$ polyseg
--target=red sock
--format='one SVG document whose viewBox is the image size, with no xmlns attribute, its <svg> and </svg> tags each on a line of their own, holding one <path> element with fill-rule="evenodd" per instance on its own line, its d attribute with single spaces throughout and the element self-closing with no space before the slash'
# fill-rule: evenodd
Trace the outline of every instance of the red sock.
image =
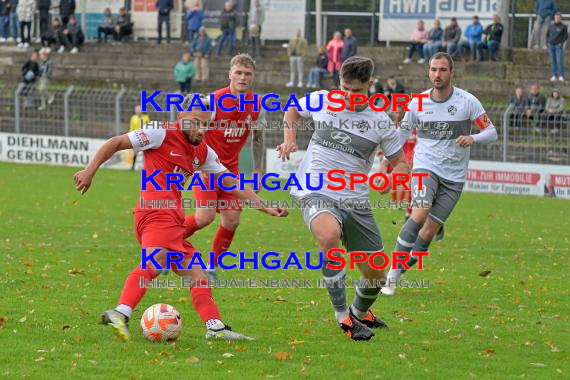
<svg viewBox="0 0 570 380">
<path fill-rule="evenodd" d="M 221 316 L 218 308 L 214 301 L 212 296 L 212 292 L 211 288 L 205 287 L 199 287 L 193 286 L 190 290 L 193 305 L 200 317 L 204 323 L 211 319 L 217 319 L 221 320 Z M 202 284 L 206 287 L 207 282 L 203 280 Z"/>
<path fill-rule="evenodd" d="M 199 228 L 196 221 L 196 214 L 191 214 L 185 218 L 185 220 L 184 224 L 186 229 L 185 234 L 185 239 L 189 237 L 195 233 Z"/>
<path fill-rule="evenodd" d="M 121 293 L 118 304 L 123 304 L 127 305 L 133 309 L 136 307 L 145 294 L 147 290 L 146 286 L 141 287 L 141 280 L 144 286 L 147 280 L 151 280 L 159 275 L 160 271 L 155 272 L 149 269 L 141 269 L 141 265 L 139 265 L 128 275 Z"/>
<path fill-rule="evenodd" d="M 397 199 L 397 191 L 391 191 L 391 199 L 392 201 L 396 201 Z"/>
<path fill-rule="evenodd" d="M 212 250 L 214 253 L 215 261 L 215 265 L 218 266 L 217 259 L 221 254 L 229 249 L 235 233 L 235 230 L 231 230 L 227 229 L 221 225 L 220 225 L 217 231 L 213 240 L 213 246 Z"/>
<path fill-rule="evenodd" d="M 409 207 L 407 209 L 407 213 L 410 217 L 412 213 L 412 207 L 411 209 L 412 204 L 411 206 L 412 200 L 411 191 L 409 191 L 408 194 L 408 203 Z"/>
<path fill-rule="evenodd" d="M 399 197 L 399 201 L 403 201 L 405 199 L 408 192 L 409 191 L 403 190 L 400 193 Z"/>
</svg>

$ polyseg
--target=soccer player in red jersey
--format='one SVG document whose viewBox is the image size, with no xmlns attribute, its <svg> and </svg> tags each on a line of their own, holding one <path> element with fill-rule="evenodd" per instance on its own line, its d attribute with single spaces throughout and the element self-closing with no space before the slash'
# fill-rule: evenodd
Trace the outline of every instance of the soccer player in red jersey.
<svg viewBox="0 0 570 380">
<path fill-rule="evenodd" d="M 238 97 L 236 100 L 227 97 L 222 100 L 223 107 L 231 108 L 235 106 L 236 110 L 227 112 L 216 107 L 212 125 L 204 139 L 205 143 L 216 152 L 222 164 L 231 172 L 237 175 L 239 174 L 239 155 L 247 140 L 251 131 L 249 121 L 265 121 L 265 113 L 258 99 L 257 111 L 252 103 L 244 104 L 244 112 L 239 112 L 239 95 L 244 94 L 246 100 L 250 101 L 254 99 L 254 94 L 251 90 L 255 73 L 255 62 L 248 54 L 240 54 L 233 57 L 230 63 L 229 79 L 230 83 L 228 87 L 220 89 L 214 93 L 216 104 L 221 96 L 229 94 Z M 215 191 L 205 191 L 198 188 L 194 190 L 195 200 L 206 206 L 208 201 L 216 201 L 217 209 L 204 207 L 197 209 L 195 213 L 186 217 L 186 237 L 190 237 L 196 231 L 208 225 L 214 221 L 217 212 L 221 213 L 221 223 L 217 230 L 212 243 L 212 250 L 217 258 L 222 253 L 228 250 L 240 221 L 241 208 L 237 207 L 219 207 L 219 201 L 228 201 L 228 206 L 235 196 L 216 187 Z M 261 163 L 263 155 L 263 137 L 261 129 L 254 129 L 253 137 L 254 173 L 261 174 Z M 216 278 L 215 271 L 208 272 L 212 278 Z"/>
<path fill-rule="evenodd" d="M 108 140 L 98 151 L 85 169 L 76 173 L 74 178 L 77 189 L 83 194 L 88 190 L 99 167 L 118 151 L 132 148 L 136 152 L 145 151 L 144 168 L 149 174 L 158 169 L 162 171 L 154 177 L 156 184 L 166 190 L 160 191 L 151 183 L 147 182 L 146 190 L 141 190 L 141 199 L 137 203 L 134 213 L 134 221 L 137 239 L 147 255 L 160 250 L 154 257 L 157 263 L 164 267 L 166 263 L 166 251 L 181 252 L 184 256 L 182 263 L 183 268 L 188 268 L 195 249 L 185 238 L 184 211 L 181 207 L 181 193 L 173 183 L 167 188 L 166 173 L 180 173 L 184 177 L 183 183 L 198 170 L 215 173 L 216 177 L 228 171 L 219 161 L 215 152 L 202 142 L 206 129 L 199 126 L 197 122 L 206 123 L 211 117 L 210 112 L 195 110 L 191 112 L 179 112 L 178 122 L 174 128 L 143 128 Z M 161 273 L 150 263 L 146 270 L 139 265 L 128 275 L 117 308 L 103 312 L 102 322 L 112 326 L 116 334 L 124 340 L 129 340 L 128 322 L 133 310 L 142 299 L 146 291 L 146 287 L 141 287 L 141 283 L 152 280 Z M 234 332 L 222 322 L 219 310 L 212 297 L 212 291 L 209 287 L 195 286 L 190 289 L 193 304 L 207 328 L 206 338 L 233 339 L 248 339 L 248 337 Z M 206 286 L 207 274 L 200 267 L 192 266 L 190 269 L 178 269 L 176 265 L 171 265 L 172 270 L 182 276 L 188 276 Z M 231 193 L 240 199 L 255 201 L 262 200 L 248 187 L 244 190 L 232 190 Z M 159 200 L 174 202 L 177 207 L 168 209 L 157 209 L 141 208 L 141 206 Z M 274 216 L 286 216 L 288 211 L 280 209 L 261 208 L 262 211 Z M 239 185 L 236 179 L 226 177 L 223 181 L 225 186 Z M 179 125 L 187 125 L 183 121 L 193 121 L 192 128 L 180 128 Z M 189 96 L 183 104 L 186 111 L 193 99 Z M 205 96 L 202 101 L 207 104 Z"/>
</svg>

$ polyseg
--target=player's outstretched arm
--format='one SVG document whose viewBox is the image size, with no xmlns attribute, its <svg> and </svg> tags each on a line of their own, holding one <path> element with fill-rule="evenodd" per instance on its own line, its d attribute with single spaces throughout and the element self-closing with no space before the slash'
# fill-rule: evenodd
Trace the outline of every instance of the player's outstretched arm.
<svg viewBox="0 0 570 380">
<path fill-rule="evenodd" d="M 116 152 L 127 149 L 132 149 L 133 147 L 131 142 L 128 136 L 125 133 L 124 135 L 116 136 L 108 140 L 100 147 L 91 161 L 84 170 L 75 173 L 74 178 L 77 190 L 84 194 L 90 187 L 92 180 L 100 166 L 113 156 Z"/>
<path fill-rule="evenodd" d="M 297 151 L 296 136 L 296 130 L 292 127 L 293 123 L 297 123 L 301 120 L 301 116 L 298 111 L 298 110 L 294 108 L 290 108 L 284 115 L 284 121 L 288 127 L 284 127 L 284 142 L 277 146 L 278 158 L 280 158 L 284 161 L 290 159 L 290 154 Z"/>
<path fill-rule="evenodd" d="M 257 205 L 259 205 L 259 210 L 273 216 L 284 217 L 288 216 L 288 211 L 286 209 L 278 208 L 265 208 L 262 203 L 263 199 L 258 196 L 249 186 L 244 186 L 244 190 L 239 190 L 239 183 L 237 179 L 230 177 L 224 177 L 223 181 L 223 185 L 229 187 L 236 186 L 236 188 L 230 191 L 233 195 L 243 200 L 248 200 Z M 227 173 L 227 171 L 224 171 L 225 172 L 216 173 L 216 183 L 220 174 Z"/>
</svg>

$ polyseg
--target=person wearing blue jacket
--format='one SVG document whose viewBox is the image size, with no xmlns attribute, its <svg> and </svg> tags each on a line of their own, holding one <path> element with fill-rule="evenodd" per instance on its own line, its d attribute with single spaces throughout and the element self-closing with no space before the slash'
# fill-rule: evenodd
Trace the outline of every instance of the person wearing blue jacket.
<svg viewBox="0 0 570 380">
<path fill-rule="evenodd" d="M 200 7 L 199 2 L 195 2 L 190 10 L 189 9 L 185 15 L 185 18 L 188 35 L 188 42 L 192 47 L 194 40 L 198 37 L 199 31 L 202 26 L 204 15 L 204 11 Z"/>
<path fill-rule="evenodd" d="M 557 5 L 556 0 L 535 0 L 534 9 L 535 14 L 536 12 L 537 18 L 534 27 L 533 37 L 534 41 L 534 48 L 547 48 L 546 38 L 546 34 L 550 24 L 551 24 L 554 14 L 559 10 Z"/>
<path fill-rule="evenodd" d="M 477 52 L 477 48 L 481 40 L 483 32 L 483 28 L 479 21 L 479 16 L 473 16 L 472 20 L 472 24 L 467 27 L 464 33 L 466 40 L 464 40 L 460 43 L 459 48 L 460 56 L 465 58 L 464 52 L 465 48 L 469 48 L 470 52 L 470 58 L 474 61 L 476 60 Z"/>
<path fill-rule="evenodd" d="M 209 78 L 209 58 L 210 52 L 212 48 L 212 40 L 207 36 L 206 30 L 203 25 L 199 30 L 198 38 L 196 38 L 191 46 L 191 51 L 194 58 L 196 71 L 195 80 L 200 81 L 207 81 Z"/>
<path fill-rule="evenodd" d="M 441 28 L 441 24 L 439 20 L 435 20 L 433 28 L 429 31 L 427 41 L 423 46 L 423 56 L 424 56 L 423 60 L 429 61 L 429 58 L 438 51 L 442 44 L 443 33 L 443 29 Z"/>
</svg>

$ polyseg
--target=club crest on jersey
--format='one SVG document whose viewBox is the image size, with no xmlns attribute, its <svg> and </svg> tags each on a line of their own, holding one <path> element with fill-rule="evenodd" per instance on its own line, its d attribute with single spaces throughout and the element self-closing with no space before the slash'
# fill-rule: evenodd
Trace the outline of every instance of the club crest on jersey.
<svg viewBox="0 0 570 380">
<path fill-rule="evenodd" d="M 453 105 L 450 105 L 448 108 L 448 113 L 453 116 L 454 115 L 457 113 L 457 107 Z"/>
<path fill-rule="evenodd" d="M 366 121 L 360 121 L 357 126 L 357 129 L 362 133 L 363 133 L 370 129 L 370 126 L 368 122 Z"/>
<path fill-rule="evenodd" d="M 193 160 L 192 164 L 193 166 L 193 170 L 195 171 L 200 167 L 200 163 L 198 158 L 196 156 Z"/>
</svg>

